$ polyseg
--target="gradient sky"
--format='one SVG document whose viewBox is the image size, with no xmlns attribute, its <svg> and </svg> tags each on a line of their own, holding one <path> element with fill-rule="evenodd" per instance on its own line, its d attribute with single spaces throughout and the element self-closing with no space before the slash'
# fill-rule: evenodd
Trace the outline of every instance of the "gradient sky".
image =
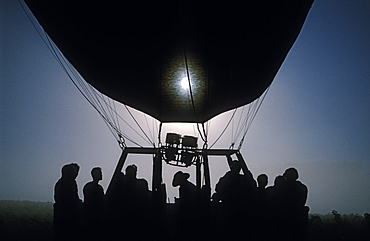
<svg viewBox="0 0 370 241">
<path fill-rule="evenodd" d="M 290 166 L 296 167 L 300 174 L 300 180 L 309 187 L 308 203 L 312 213 L 327 213 L 334 209 L 342 213 L 359 213 L 370 212 L 370 15 L 370 2 L 366 0 L 316 0 L 311 10 L 301 33 L 272 84 L 268 94 L 249 131 L 241 151 L 254 177 L 265 172 L 269 177 L 269 185 L 273 184 L 274 178 Z M 60 176 L 60 169 L 65 163 L 76 162 L 81 166 L 80 174 L 77 179 L 81 199 L 83 185 L 90 180 L 90 169 L 96 166 L 102 166 L 104 179 L 101 183 L 106 190 L 121 151 L 113 137 L 98 114 L 81 95 L 60 67 L 32 25 L 18 1 L 2 0 L 0 4 L 0 45 L 1 68 L 0 77 L 0 137 L 0 199 L 43 201 L 53 201 L 53 186 Z M 130 157 L 129 162 L 135 162 L 139 167 L 138 176 L 151 180 L 151 157 Z M 211 165 L 211 175 L 213 183 L 226 172 L 226 162 L 217 158 Z M 166 166 L 164 176 L 171 202 L 178 190 L 170 187 L 171 176 L 178 169 Z M 227 119 L 221 116 L 211 122 L 211 132 L 216 136 L 222 127 L 218 123 Z M 230 134 L 218 143 L 218 147 L 229 148 Z M 187 126 L 182 129 L 168 129 L 184 134 L 192 134 L 192 128 Z"/>
</svg>

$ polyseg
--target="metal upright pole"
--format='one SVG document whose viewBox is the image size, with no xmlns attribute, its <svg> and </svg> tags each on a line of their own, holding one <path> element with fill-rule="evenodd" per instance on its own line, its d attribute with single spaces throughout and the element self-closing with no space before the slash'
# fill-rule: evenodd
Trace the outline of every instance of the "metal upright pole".
<svg viewBox="0 0 370 241">
<path fill-rule="evenodd" d="M 116 168 L 114 172 L 108 187 L 106 194 L 109 195 L 109 193 L 111 189 L 111 187 L 119 173 L 120 173 L 123 167 L 127 157 L 128 153 L 127 149 L 125 148 L 124 148 L 121 155 L 116 167 Z"/>
</svg>

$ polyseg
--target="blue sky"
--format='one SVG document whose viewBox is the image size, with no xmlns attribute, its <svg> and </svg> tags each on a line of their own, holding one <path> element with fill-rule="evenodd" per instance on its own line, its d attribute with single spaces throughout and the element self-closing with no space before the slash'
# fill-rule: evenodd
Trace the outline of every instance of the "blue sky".
<svg viewBox="0 0 370 241">
<path fill-rule="evenodd" d="M 295 166 L 300 174 L 300 180 L 309 187 L 308 204 L 313 212 L 326 213 L 334 209 L 344 213 L 359 213 L 370 212 L 370 87 L 370 2 L 365 0 L 348 1 L 344 0 L 317 1 L 313 5 L 300 35 L 276 77 L 247 135 L 246 140 L 241 150 L 254 176 L 265 173 L 269 176 L 269 185 L 273 184 L 273 179 L 290 166 Z M 76 162 L 82 167 L 77 179 L 80 192 L 83 185 L 90 180 L 90 169 L 95 166 L 102 166 L 104 178 L 102 185 L 106 189 L 121 151 L 113 137 L 100 117 L 81 95 L 50 53 L 17 1 L 3 0 L 0 4 L 1 24 L 0 35 L 1 45 L 0 100 L 1 120 L 0 173 L 0 199 L 53 201 L 53 186 L 60 176 L 60 169 L 65 163 Z M 144 157 L 138 156 L 127 160 L 139 164 L 139 176 L 150 179 L 151 162 Z M 227 170 L 224 160 L 215 160 L 211 165 L 213 182 L 217 182 L 218 178 Z M 220 125 L 226 118 L 221 116 L 211 122 L 211 133 L 217 136 Z M 164 180 L 169 183 L 176 169 L 166 167 Z M 218 142 L 219 147 L 229 148 L 230 135 Z M 181 134 L 192 134 L 192 128 L 176 126 Z M 169 195 L 175 196 L 178 189 L 172 189 L 168 183 Z"/>
</svg>

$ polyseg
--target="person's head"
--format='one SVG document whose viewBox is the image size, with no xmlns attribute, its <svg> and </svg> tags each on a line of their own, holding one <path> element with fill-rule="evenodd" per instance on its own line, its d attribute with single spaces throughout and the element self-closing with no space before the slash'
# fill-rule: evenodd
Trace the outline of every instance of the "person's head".
<svg viewBox="0 0 370 241">
<path fill-rule="evenodd" d="M 80 167 L 79 166 L 77 163 L 70 163 L 72 164 L 68 164 L 72 167 L 73 171 L 73 178 L 76 179 L 78 175 Z"/>
<path fill-rule="evenodd" d="M 280 187 L 284 186 L 285 182 L 286 184 L 286 179 L 282 176 L 280 175 L 276 177 L 274 181 L 274 186 L 276 187 Z"/>
<path fill-rule="evenodd" d="M 134 164 L 127 166 L 126 171 L 126 177 L 131 178 L 136 178 L 137 172 L 137 166 Z"/>
<path fill-rule="evenodd" d="M 287 171 L 286 169 L 283 175 L 286 179 L 288 181 L 296 181 L 298 178 L 299 177 L 298 172 L 295 168 L 291 167 L 292 168 L 288 168 Z"/>
<path fill-rule="evenodd" d="M 91 173 L 93 180 L 98 181 L 102 180 L 102 172 L 100 167 L 94 167 L 91 171 Z"/>
<path fill-rule="evenodd" d="M 239 173 L 241 169 L 241 166 L 239 161 L 235 160 L 233 160 L 230 164 L 230 168 L 233 173 Z"/>
<path fill-rule="evenodd" d="M 266 174 L 261 174 L 257 177 L 258 187 L 263 188 L 265 188 L 267 186 L 268 182 L 268 178 Z"/>
<path fill-rule="evenodd" d="M 61 171 L 62 175 L 62 178 L 69 178 L 71 179 L 73 175 L 73 168 L 68 164 L 63 166 Z"/>
<path fill-rule="evenodd" d="M 175 187 L 180 185 L 184 183 L 190 176 L 190 174 L 188 173 L 183 173 L 182 171 L 178 171 L 174 176 L 172 183 L 172 186 Z"/>
<path fill-rule="evenodd" d="M 73 179 L 75 179 L 77 177 L 79 170 L 79 166 L 75 163 L 70 163 L 72 164 L 67 164 L 62 167 L 62 178 Z"/>
</svg>

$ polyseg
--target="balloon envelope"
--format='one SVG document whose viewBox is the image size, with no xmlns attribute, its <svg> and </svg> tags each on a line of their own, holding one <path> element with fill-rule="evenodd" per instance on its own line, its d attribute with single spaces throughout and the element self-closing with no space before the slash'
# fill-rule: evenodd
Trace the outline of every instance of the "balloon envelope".
<svg viewBox="0 0 370 241">
<path fill-rule="evenodd" d="M 120 1 L 76 1 L 24 0 L 41 25 L 63 54 L 87 81 L 99 91 L 120 102 L 144 112 L 163 122 L 197 122 L 202 123 L 223 112 L 249 103 L 259 97 L 271 83 L 298 35 L 302 27 L 313 0 L 290 0 L 240 1 Z"/>
</svg>

